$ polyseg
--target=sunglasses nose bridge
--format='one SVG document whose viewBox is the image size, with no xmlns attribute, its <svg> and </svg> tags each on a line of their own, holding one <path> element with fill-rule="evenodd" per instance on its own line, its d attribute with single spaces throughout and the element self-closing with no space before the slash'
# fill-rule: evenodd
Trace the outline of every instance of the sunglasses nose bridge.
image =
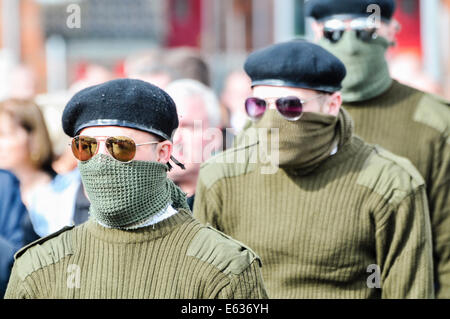
<svg viewBox="0 0 450 319">
<path fill-rule="evenodd" d="M 272 109 L 272 110 L 276 109 L 276 100 L 278 100 L 274 98 L 270 98 L 265 100 L 266 101 L 267 109 Z"/>
<path fill-rule="evenodd" d="M 106 146 L 106 138 L 98 138 L 98 137 L 96 138 L 97 144 L 97 149 L 95 153 L 96 154 L 100 154 L 109 155 L 109 153 Z"/>
<path fill-rule="evenodd" d="M 102 154 L 109 155 L 109 152 L 107 151 L 106 144 L 104 140 L 98 140 L 98 147 L 97 154 Z"/>
</svg>

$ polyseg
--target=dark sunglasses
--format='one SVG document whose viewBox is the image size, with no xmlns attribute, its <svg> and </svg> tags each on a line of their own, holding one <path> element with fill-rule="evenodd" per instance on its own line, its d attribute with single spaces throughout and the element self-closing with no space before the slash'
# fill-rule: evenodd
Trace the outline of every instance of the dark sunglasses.
<svg viewBox="0 0 450 319">
<path fill-rule="evenodd" d="M 254 121 L 259 120 L 263 115 L 267 109 L 268 101 L 274 100 L 276 108 L 280 115 L 284 117 L 287 120 L 292 121 L 296 121 L 300 119 L 303 113 L 303 105 L 308 102 L 312 100 L 316 99 L 322 96 L 324 94 L 319 94 L 318 96 L 307 101 L 302 100 L 299 98 L 294 96 L 290 96 L 278 98 L 269 98 L 263 99 L 255 97 L 250 97 L 246 99 L 245 104 L 246 111 L 248 116 Z"/>
<path fill-rule="evenodd" d="M 136 144 L 133 139 L 123 136 L 110 137 L 104 136 L 93 137 L 85 136 L 76 136 L 72 139 L 71 148 L 74 155 L 78 160 L 83 161 L 89 160 L 98 153 L 99 147 L 99 142 L 103 140 L 105 141 L 105 145 L 110 155 L 115 159 L 121 162 L 130 162 L 135 157 L 136 151 L 136 147 L 138 146 L 150 144 L 156 144 L 160 142 L 156 141 L 153 141 L 145 143 Z"/>
<path fill-rule="evenodd" d="M 377 38 L 377 30 L 376 24 L 365 18 L 358 18 L 346 23 L 346 22 L 336 19 L 329 20 L 324 23 L 323 36 L 331 42 L 336 43 L 341 40 L 344 34 L 347 30 L 352 30 L 355 34 L 358 39 L 362 41 L 367 42 Z"/>
<path fill-rule="evenodd" d="M 346 31 L 347 30 L 339 29 L 330 29 L 324 28 L 323 32 L 323 36 L 331 42 L 336 43 L 340 41 Z M 377 38 L 376 29 L 352 29 L 355 33 L 357 38 L 362 41 L 367 42 Z"/>
</svg>

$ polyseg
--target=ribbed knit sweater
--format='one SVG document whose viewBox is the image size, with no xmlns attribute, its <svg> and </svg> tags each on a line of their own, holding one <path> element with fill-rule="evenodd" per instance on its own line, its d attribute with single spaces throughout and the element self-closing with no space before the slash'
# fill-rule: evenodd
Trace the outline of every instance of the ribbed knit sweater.
<svg viewBox="0 0 450 319">
<path fill-rule="evenodd" d="M 346 110 L 348 110 L 355 122 L 355 133 L 363 138 L 366 142 L 378 144 L 396 154 L 408 158 L 416 167 L 425 179 L 430 209 L 434 247 L 435 279 L 438 285 L 437 296 L 441 298 L 450 298 L 450 107 L 431 95 L 427 94 L 394 81 L 390 89 L 381 95 L 368 101 L 344 104 Z"/>
<path fill-rule="evenodd" d="M 274 174 L 261 174 L 260 164 L 251 162 L 228 164 L 223 160 L 230 157 L 230 153 L 248 152 L 248 159 L 255 148 L 233 148 L 207 161 L 201 167 L 194 206 L 194 216 L 252 247 L 261 258 L 264 265 L 262 271 L 269 298 L 434 298 L 431 231 L 424 182 L 420 175 L 410 162 L 383 149 L 366 144 L 360 138 L 352 136 L 345 145 L 341 145 L 337 153 L 324 161 L 316 170 L 305 176 L 292 176 L 281 168 Z M 379 282 L 382 288 L 373 288 L 372 282 L 374 265 L 380 268 Z"/>
<path fill-rule="evenodd" d="M 153 226 L 131 231 L 104 228 L 92 219 L 82 225 L 41 240 L 24 249 L 17 254 L 5 298 L 246 298 L 263 298 L 267 297 L 261 276 L 259 259 L 251 250 L 222 234 L 208 227 L 203 226 L 186 211 L 180 210 L 177 214 Z"/>
</svg>

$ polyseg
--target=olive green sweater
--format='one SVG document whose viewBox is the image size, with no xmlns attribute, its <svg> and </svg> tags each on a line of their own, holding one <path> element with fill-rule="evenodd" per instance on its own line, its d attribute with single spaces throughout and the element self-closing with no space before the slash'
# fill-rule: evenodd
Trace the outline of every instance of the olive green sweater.
<svg viewBox="0 0 450 319">
<path fill-rule="evenodd" d="M 263 298 L 267 297 L 260 273 L 260 260 L 251 250 L 222 234 L 199 223 L 186 211 L 181 210 L 177 214 L 155 225 L 131 231 L 104 228 L 92 220 L 80 226 L 60 232 L 38 241 L 18 252 L 6 293 L 5 298 L 246 298 Z"/>
<path fill-rule="evenodd" d="M 311 174 L 304 176 L 292 176 L 281 168 L 274 174 L 262 174 L 260 164 L 247 161 L 239 164 L 226 164 L 224 158 L 229 158 L 230 153 L 246 152 L 248 159 L 256 147 L 233 148 L 211 159 L 201 167 L 194 206 L 194 216 L 252 247 L 261 258 L 264 265 L 262 271 L 269 298 L 434 298 L 431 231 L 424 181 L 410 162 L 383 149 L 366 144 L 358 137 L 351 137 L 344 145 L 340 145 L 338 152 L 326 160 Z M 377 281 L 373 273 L 377 266 L 380 270 L 379 283 L 382 287 L 377 289 Z"/>
<path fill-rule="evenodd" d="M 425 179 L 430 209 L 434 246 L 435 278 L 438 285 L 437 296 L 441 298 L 450 298 L 450 107 L 437 98 L 394 81 L 390 89 L 381 95 L 370 100 L 356 103 L 348 103 L 344 105 L 346 110 L 350 113 L 355 122 L 355 133 L 363 138 L 366 142 L 377 144 L 400 156 L 407 157 L 416 167 Z"/>
</svg>

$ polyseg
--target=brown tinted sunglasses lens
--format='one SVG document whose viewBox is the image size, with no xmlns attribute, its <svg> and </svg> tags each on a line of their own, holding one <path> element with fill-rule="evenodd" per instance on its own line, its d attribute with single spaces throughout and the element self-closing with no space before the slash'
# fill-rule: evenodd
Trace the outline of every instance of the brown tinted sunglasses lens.
<svg viewBox="0 0 450 319">
<path fill-rule="evenodd" d="M 134 158 L 136 151 L 136 145 L 133 140 L 127 137 L 117 136 L 119 137 L 110 137 L 106 140 L 105 144 L 110 154 L 117 160 L 122 162 L 126 162 L 130 161 Z"/>
<path fill-rule="evenodd" d="M 96 139 L 94 138 L 89 137 L 85 136 L 78 136 L 72 139 L 72 151 L 74 155 L 78 160 L 82 161 L 86 161 L 92 158 L 97 152 L 98 147 L 98 143 Z"/>
</svg>

